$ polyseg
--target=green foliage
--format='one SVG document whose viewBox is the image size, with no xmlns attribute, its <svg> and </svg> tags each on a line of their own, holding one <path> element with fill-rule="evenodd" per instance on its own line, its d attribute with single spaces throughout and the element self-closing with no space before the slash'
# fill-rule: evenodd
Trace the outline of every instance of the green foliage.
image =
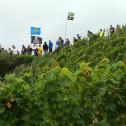
<svg viewBox="0 0 126 126">
<path fill-rule="evenodd" d="M 31 71 L 27 72 L 19 77 L 16 77 L 16 75 L 12 74 L 5 76 L 5 81 L 1 82 L 0 85 L 0 123 L 6 126 L 10 125 L 11 126 L 56 126 L 101 126 L 122 126 L 122 117 L 123 113 L 120 111 L 122 107 L 126 105 L 125 100 L 126 102 L 126 96 L 124 95 L 126 91 L 126 86 L 125 84 L 126 80 L 125 75 L 126 77 L 126 64 L 120 61 L 111 65 L 109 64 L 107 59 L 103 59 L 96 67 L 91 67 L 86 63 L 82 63 L 79 69 L 75 73 L 71 73 L 67 68 L 61 68 L 58 66 L 56 66 L 46 73 L 42 73 L 38 71 L 39 73 L 33 83 L 34 76 Z M 8 104 L 8 100 L 12 106 L 9 109 Z"/>
<path fill-rule="evenodd" d="M 89 40 L 84 39 L 76 43 L 72 46 L 66 46 L 63 48 L 57 50 L 51 54 L 40 57 L 35 57 L 31 65 L 28 66 L 24 63 L 28 64 L 32 62 L 31 57 L 20 56 L 15 58 L 7 56 L 9 58 L 13 58 L 18 65 L 23 64 L 15 69 L 13 74 L 7 74 L 4 78 L 0 83 L 0 124 L 3 126 L 124 126 L 123 122 L 124 122 L 126 114 L 126 47 L 126 26 L 121 27 L 123 28 L 117 27 L 117 32 L 108 38 L 102 39 L 96 37 Z M 0 62 L 1 61 L 5 58 L 1 58 Z M 3 63 L 5 64 L 8 59 Z M 13 61 L 12 59 L 9 61 Z"/>
<path fill-rule="evenodd" d="M 58 63 L 60 67 L 65 67 L 69 68 L 72 72 L 76 71 L 79 67 L 79 64 L 83 62 L 89 62 L 91 66 L 94 66 L 98 64 L 103 58 L 107 57 L 110 61 L 110 63 L 114 63 L 120 60 L 124 61 L 126 58 L 126 25 L 124 28 L 124 25 L 122 29 L 118 29 L 118 32 L 107 38 L 102 39 L 98 38 L 95 40 L 90 41 L 86 39 L 81 39 L 83 40 L 79 41 L 73 45 L 69 46 L 63 46 L 65 47 L 58 50 L 57 50 L 52 54 L 48 56 L 45 56 L 42 58 L 41 65 L 43 67 L 42 71 L 45 72 L 45 69 L 46 67 L 48 71 L 53 65 L 53 62 L 57 62 Z M 50 66 L 47 65 L 51 64 L 50 65 Z"/>
<path fill-rule="evenodd" d="M 0 77 L 4 75 L 13 69 L 14 69 L 14 64 L 15 60 L 14 57 L 11 56 L 7 53 L 2 54 L 4 53 L 0 53 Z"/>
<path fill-rule="evenodd" d="M 28 55 L 24 55 L 16 56 L 13 55 L 13 56 L 7 53 L 0 53 L 0 77 L 2 77 L 6 74 L 10 73 L 11 72 L 18 66 L 22 65 L 23 64 L 28 65 L 32 64 L 33 57 Z"/>
<path fill-rule="evenodd" d="M 30 55 L 20 55 L 16 57 L 16 63 L 17 65 L 20 64 L 18 65 L 23 64 L 31 64 L 33 60 L 33 57 Z"/>
</svg>

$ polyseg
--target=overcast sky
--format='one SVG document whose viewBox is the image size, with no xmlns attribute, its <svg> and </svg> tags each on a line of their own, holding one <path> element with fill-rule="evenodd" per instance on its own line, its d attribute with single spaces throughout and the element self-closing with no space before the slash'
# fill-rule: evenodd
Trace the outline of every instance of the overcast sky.
<svg viewBox="0 0 126 126">
<path fill-rule="evenodd" d="M 73 21 L 68 21 L 67 37 L 71 39 L 78 33 L 84 36 L 86 35 L 87 30 L 90 30 L 94 32 L 98 32 L 96 31 L 101 28 L 107 27 L 111 24 L 115 26 L 117 24 L 125 24 L 126 22 L 126 0 L 0 0 L 0 44 L 1 44 L 5 47 L 9 47 L 13 44 L 15 44 L 18 48 L 23 44 L 28 45 L 30 42 L 30 27 L 32 26 L 41 27 L 42 29 L 42 36 L 44 41 L 48 41 L 50 38 L 54 43 L 60 35 L 64 37 L 66 19 L 68 11 L 76 13 L 75 14 L 75 20 Z"/>
</svg>

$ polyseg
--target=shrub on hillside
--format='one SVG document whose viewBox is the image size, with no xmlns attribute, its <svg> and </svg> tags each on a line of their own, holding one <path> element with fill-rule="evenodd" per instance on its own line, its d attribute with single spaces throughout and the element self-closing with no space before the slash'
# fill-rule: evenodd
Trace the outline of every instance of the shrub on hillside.
<svg viewBox="0 0 126 126">
<path fill-rule="evenodd" d="M 0 82 L 0 124 L 3 126 L 123 126 L 123 115 L 125 114 L 126 106 L 126 96 L 125 98 L 126 86 L 125 84 L 126 80 L 126 65 L 124 62 L 120 61 L 111 65 L 108 59 L 104 58 L 95 67 L 91 67 L 89 63 L 84 62 L 80 64 L 80 68 L 74 73 L 73 73 L 66 68 L 61 68 L 58 66 L 56 66 L 49 71 L 44 73 L 42 73 L 40 68 L 36 67 L 33 67 L 30 72 L 24 72 L 24 74 L 18 77 L 14 74 L 6 75 L 3 82 Z M 34 77 L 34 73 L 38 74 Z M 34 70 L 32 73 L 32 69 Z"/>
<path fill-rule="evenodd" d="M 22 64 L 30 65 L 32 63 L 33 57 L 28 55 L 21 55 L 17 56 L 11 55 L 7 53 L 0 53 L 0 77 L 2 77 L 6 74 L 13 71 L 15 68 L 16 67 Z"/>
<path fill-rule="evenodd" d="M 30 55 L 20 55 L 16 57 L 16 65 L 27 64 L 31 64 L 33 60 L 33 57 Z"/>
</svg>

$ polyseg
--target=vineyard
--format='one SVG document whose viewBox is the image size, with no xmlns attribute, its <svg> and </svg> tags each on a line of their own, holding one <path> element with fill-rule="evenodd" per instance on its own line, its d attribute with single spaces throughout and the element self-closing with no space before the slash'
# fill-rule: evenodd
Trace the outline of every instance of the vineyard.
<svg viewBox="0 0 126 126">
<path fill-rule="evenodd" d="M 1 77 L 0 86 L 0 126 L 125 126 L 126 124 L 126 26 L 117 26 L 117 30 L 115 34 L 106 38 L 100 38 L 96 39 L 92 37 L 89 40 L 86 38 L 70 46 L 65 46 L 64 48 L 60 48 L 51 54 L 46 55 L 41 57 L 34 57 L 33 62 L 31 57 L 26 57 L 31 60 L 26 61 L 27 64 L 32 61 L 32 64 L 27 65 L 22 62 L 22 64 L 17 64 L 15 69 L 12 67 L 13 70 L 7 72 L 5 76 Z M 7 59 L 5 57 L 4 62 L 5 63 Z M 2 65 L 2 57 L 0 62 Z"/>
</svg>

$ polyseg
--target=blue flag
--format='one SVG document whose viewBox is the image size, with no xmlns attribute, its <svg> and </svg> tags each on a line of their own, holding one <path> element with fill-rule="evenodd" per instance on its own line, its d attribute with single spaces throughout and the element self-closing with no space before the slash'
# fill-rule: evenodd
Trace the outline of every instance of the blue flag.
<svg viewBox="0 0 126 126">
<path fill-rule="evenodd" d="M 40 35 L 41 33 L 41 28 L 31 27 L 31 35 Z"/>
</svg>

